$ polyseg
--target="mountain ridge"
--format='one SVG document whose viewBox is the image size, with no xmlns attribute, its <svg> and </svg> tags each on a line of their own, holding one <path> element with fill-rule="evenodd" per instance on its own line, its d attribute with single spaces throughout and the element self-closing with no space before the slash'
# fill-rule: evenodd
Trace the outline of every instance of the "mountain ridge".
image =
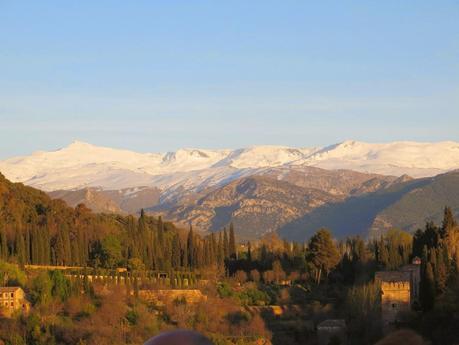
<svg viewBox="0 0 459 345">
<path fill-rule="evenodd" d="M 233 150 L 227 149 L 216 150 L 187 148 L 165 153 L 142 153 L 126 150 L 97 146 L 79 141 L 74 142 L 68 146 L 54 151 L 38 151 L 28 156 L 15 157 L 0 161 L 0 170 L 9 179 L 15 182 L 21 182 L 47 191 L 60 190 L 72 190 L 90 187 L 96 187 L 104 189 L 118 189 L 142 186 L 158 187 L 162 190 L 175 189 L 186 184 L 187 188 L 200 188 L 224 184 L 240 177 L 259 174 L 261 170 L 278 167 L 314 167 L 332 170 L 351 170 L 367 173 L 398 176 L 406 174 L 415 177 L 423 177 L 432 176 L 459 168 L 459 143 L 448 141 L 433 143 L 423 143 L 408 141 L 374 144 L 350 140 L 321 148 L 294 148 L 286 146 L 255 146 Z"/>
<path fill-rule="evenodd" d="M 79 141 L 59 150 L 49 152 L 39 151 L 29 156 L 15 157 L 0 162 L 0 169 L 8 179 L 47 191 L 54 197 L 63 199 L 72 206 L 83 202 L 96 211 L 115 213 L 136 213 L 142 208 L 184 225 L 192 224 L 204 231 L 215 231 L 233 221 L 239 229 L 246 231 L 240 238 L 260 237 L 266 233 L 277 231 L 289 238 L 304 238 L 302 231 L 312 224 L 319 227 L 327 224 L 341 228 L 341 233 L 350 233 L 352 229 L 340 227 L 340 217 L 349 224 L 355 223 L 359 233 L 384 228 L 384 224 L 406 225 L 393 219 L 393 214 L 400 214 L 397 197 L 404 198 L 411 212 L 416 214 L 416 206 L 404 196 L 404 188 L 391 194 L 390 190 L 413 185 L 424 179 L 459 168 L 459 144 L 451 141 L 436 143 L 398 142 L 375 144 L 349 140 L 322 148 L 293 148 L 285 146 L 257 146 L 232 150 L 227 149 L 217 150 L 187 148 L 165 153 L 144 153 L 100 147 Z M 383 211 L 392 205 L 393 209 L 386 215 Z M 448 198 L 438 197 L 438 203 Z"/>
</svg>

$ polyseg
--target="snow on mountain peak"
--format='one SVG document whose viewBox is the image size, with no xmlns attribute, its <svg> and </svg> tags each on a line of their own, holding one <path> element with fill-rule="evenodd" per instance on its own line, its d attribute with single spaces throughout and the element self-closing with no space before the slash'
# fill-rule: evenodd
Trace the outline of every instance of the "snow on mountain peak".
<svg viewBox="0 0 459 345">
<path fill-rule="evenodd" d="M 229 181 L 238 177 L 258 173 L 263 169 L 281 166 L 287 168 L 291 167 L 312 166 L 327 169 L 344 169 L 398 176 L 405 174 L 415 177 L 429 176 L 459 168 L 459 143 L 449 141 L 434 143 L 424 143 L 404 141 L 375 144 L 349 140 L 322 148 L 294 148 L 283 146 L 256 146 L 232 150 L 215 150 L 188 148 L 166 153 L 139 153 L 132 151 L 102 147 L 79 141 L 72 142 L 69 146 L 50 152 L 38 151 L 29 156 L 11 158 L 0 162 L 0 171 L 12 181 L 21 182 L 47 190 L 66 189 L 73 189 L 90 186 L 116 189 L 140 186 L 156 186 L 160 188 L 200 188 Z"/>
<path fill-rule="evenodd" d="M 65 148 L 69 149 L 70 148 L 74 149 L 83 148 L 94 147 L 96 146 L 89 143 L 78 140 L 74 140 Z"/>
<path fill-rule="evenodd" d="M 302 158 L 305 155 L 298 149 L 282 146 L 273 146 L 265 145 L 263 146 L 255 146 L 247 148 L 239 149 L 233 151 L 223 160 L 219 162 L 216 166 L 229 166 L 240 169 L 249 168 L 254 168 L 273 167 L 286 164 Z"/>
</svg>

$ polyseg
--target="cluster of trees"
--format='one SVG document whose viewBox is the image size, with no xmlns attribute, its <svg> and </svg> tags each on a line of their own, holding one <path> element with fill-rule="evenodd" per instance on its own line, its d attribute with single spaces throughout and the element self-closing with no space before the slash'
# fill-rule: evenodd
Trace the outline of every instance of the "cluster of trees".
<svg viewBox="0 0 459 345">
<path fill-rule="evenodd" d="M 52 200 L 44 193 L 35 189 L 18 184 L 11 183 L 0 174 L 0 259 L 25 264 L 115 268 L 126 267 L 136 270 L 193 270 L 214 265 L 222 268 L 226 260 L 237 258 L 235 236 L 232 224 L 229 229 L 203 237 L 196 235 L 190 227 L 188 233 L 182 231 L 169 222 L 163 222 L 161 218 L 147 216 L 142 210 L 140 217 L 100 214 L 94 214 L 82 204 L 73 209 L 60 200 Z"/>
<path fill-rule="evenodd" d="M 267 245 L 263 243 L 254 249 L 250 242 L 246 244 L 247 251 L 239 253 L 239 259 L 228 262 L 228 266 L 230 275 L 238 275 L 240 279 L 244 277 L 241 271 L 246 273 L 247 279 L 256 281 L 257 277 L 265 281 L 277 281 L 286 279 L 290 280 L 307 281 L 318 285 L 324 282 L 330 281 L 335 283 L 339 282 L 349 285 L 362 282 L 367 282 L 372 279 L 376 270 L 395 270 L 401 266 L 410 262 L 412 256 L 413 236 L 401 230 L 390 230 L 378 239 L 367 242 L 358 236 L 348 238 L 341 241 L 334 239 L 330 231 L 326 229 L 320 229 L 312 236 L 308 242 L 302 243 L 282 241 L 282 245 Z"/>
<path fill-rule="evenodd" d="M 444 211 L 444 218 L 441 226 L 437 226 L 432 222 L 427 222 L 424 229 L 420 229 L 414 234 L 413 241 L 413 254 L 421 258 L 422 262 L 421 272 L 422 276 L 420 290 L 422 303 L 425 310 L 431 310 L 434 306 L 435 298 L 446 291 L 448 283 L 455 279 L 459 271 L 459 228 L 450 208 L 446 207 Z"/>
<path fill-rule="evenodd" d="M 26 292 L 29 300 L 33 306 L 29 315 L 18 313 L 11 318 L 1 318 L 0 327 L 0 344 L 19 345 L 32 344 L 36 345 L 61 344 L 95 345 L 124 344 L 140 344 L 162 331 L 177 327 L 195 329 L 207 335 L 217 344 L 232 345 L 235 339 L 240 345 L 252 345 L 259 344 L 258 338 L 269 339 L 270 335 L 261 317 L 241 311 L 241 304 L 235 303 L 235 296 L 223 296 L 210 286 L 203 292 L 207 298 L 200 303 L 191 302 L 183 298 L 173 298 L 159 295 L 157 303 L 139 298 L 136 292 L 136 280 L 131 280 L 131 284 L 112 284 L 108 290 L 105 281 L 69 278 L 61 271 L 34 270 L 26 273 L 16 265 L 0 261 L 0 277 L 9 284 L 20 285 Z M 245 299 L 259 299 L 254 293 L 243 294 Z"/>
</svg>

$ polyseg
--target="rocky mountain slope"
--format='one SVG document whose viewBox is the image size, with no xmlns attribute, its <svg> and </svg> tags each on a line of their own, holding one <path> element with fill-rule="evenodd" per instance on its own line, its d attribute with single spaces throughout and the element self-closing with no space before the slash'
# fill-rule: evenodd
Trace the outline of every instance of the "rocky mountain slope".
<svg viewBox="0 0 459 345">
<path fill-rule="evenodd" d="M 211 231 L 215 231 L 227 226 L 232 221 L 240 231 L 239 238 L 257 238 L 269 232 L 276 231 L 289 223 L 326 204 L 342 201 L 348 197 L 372 192 L 390 185 L 396 181 L 395 177 L 367 174 L 344 170 L 332 171 L 309 167 L 297 167 L 292 169 L 282 168 L 275 168 L 263 171 L 258 175 L 240 178 L 220 187 L 206 189 L 198 193 L 184 195 L 169 202 L 161 203 L 147 210 L 155 214 L 161 214 L 166 218 L 182 224 L 193 224 L 194 228 Z"/>
<path fill-rule="evenodd" d="M 459 170 L 433 177 L 416 179 L 408 179 L 402 178 L 375 192 L 347 198 L 339 202 L 326 204 L 281 227 L 278 232 L 283 237 L 295 240 L 302 241 L 310 237 L 312 233 L 321 227 L 326 227 L 332 230 L 336 236 L 342 238 L 352 235 L 360 235 L 365 238 L 378 237 L 384 232 L 394 227 L 412 232 L 424 226 L 426 221 L 441 222 L 444 206 L 450 206 L 455 214 L 459 217 Z"/>
<path fill-rule="evenodd" d="M 70 206 L 74 207 L 82 203 L 95 212 L 110 213 L 121 213 L 136 214 L 143 208 L 152 207 L 159 203 L 160 192 L 157 188 L 151 187 L 137 187 L 118 190 L 105 190 L 98 188 L 91 187 L 78 190 L 60 190 L 47 193 L 54 199 L 62 199 Z"/>
<path fill-rule="evenodd" d="M 161 205 L 149 210 L 154 213 L 163 213 L 167 219 L 172 219 L 180 223 L 192 223 L 195 227 L 212 231 L 220 230 L 232 221 L 238 230 L 239 239 L 249 239 L 258 238 L 269 232 L 274 232 L 285 224 L 301 216 L 306 212 L 322 205 L 340 200 L 340 198 L 321 190 L 296 186 L 288 182 L 261 176 L 252 176 L 236 180 L 220 188 L 216 189 L 193 201 L 179 204 L 173 206 Z"/>
</svg>

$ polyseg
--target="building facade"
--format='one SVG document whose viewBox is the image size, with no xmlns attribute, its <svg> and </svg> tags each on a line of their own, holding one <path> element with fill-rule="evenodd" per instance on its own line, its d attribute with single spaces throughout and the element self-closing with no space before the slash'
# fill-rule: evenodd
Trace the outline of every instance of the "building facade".
<svg viewBox="0 0 459 345">
<path fill-rule="evenodd" d="M 419 258 L 414 258 L 412 264 L 403 266 L 397 271 L 384 271 L 376 272 L 375 279 L 380 285 L 381 301 L 381 313 L 384 330 L 398 322 L 402 321 L 401 317 L 404 313 L 409 312 L 414 304 L 419 302 L 419 292 L 421 275 L 420 274 L 420 262 Z"/>
<path fill-rule="evenodd" d="M 11 315 L 17 311 L 20 311 L 26 313 L 29 311 L 30 306 L 29 302 L 25 299 L 25 294 L 22 288 L 18 287 L 0 287 L 0 314 L 5 317 L 11 317 Z"/>
</svg>

